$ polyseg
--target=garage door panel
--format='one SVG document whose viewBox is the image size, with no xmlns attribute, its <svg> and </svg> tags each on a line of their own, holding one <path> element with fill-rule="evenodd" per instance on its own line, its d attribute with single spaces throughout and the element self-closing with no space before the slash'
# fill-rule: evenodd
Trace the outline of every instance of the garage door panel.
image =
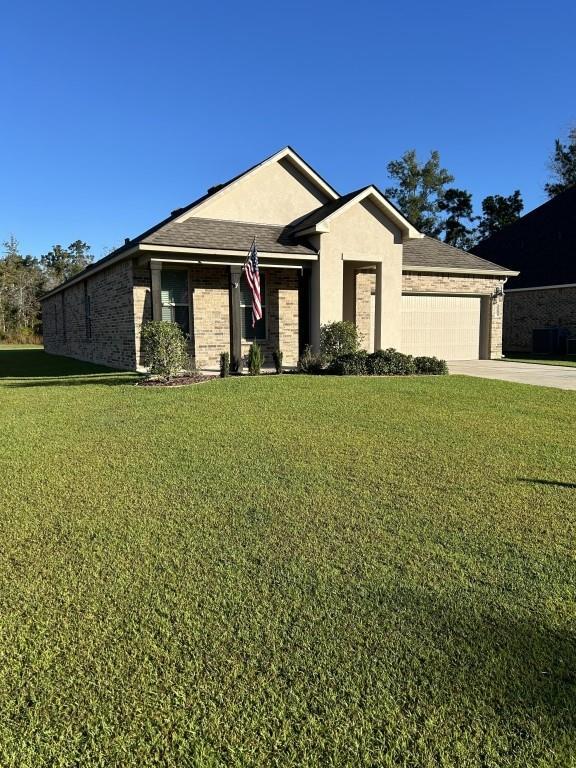
<svg viewBox="0 0 576 768">
<path fill-rule="evenodd" d="M 481 301 L 480 297 L 470 297 L 427 294 L 429 295 L 403 295 L 402 300 L 402 351 L 414 355 L 432 355 L 449 360 L 479 359 L 480 346 L 480 323 Z"/>
</svg>

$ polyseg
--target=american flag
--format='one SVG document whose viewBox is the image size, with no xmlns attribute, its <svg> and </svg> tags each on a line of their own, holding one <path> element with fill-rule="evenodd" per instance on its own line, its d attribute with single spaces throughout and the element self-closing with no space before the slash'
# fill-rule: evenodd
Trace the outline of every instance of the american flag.
<svg viewBox="0 0 576 768">
<path fill-rule="evenodd" d="M 252 298 L 252 327 L 254 327 L 257 320 L 262 318 L 261 296 L 260 277 L 258 261 L 258 256 L 255 238 L 251 246 L 248 256 L 243 268 L 245 273 L 246 279 L 250 287 Z"/>
</svg>

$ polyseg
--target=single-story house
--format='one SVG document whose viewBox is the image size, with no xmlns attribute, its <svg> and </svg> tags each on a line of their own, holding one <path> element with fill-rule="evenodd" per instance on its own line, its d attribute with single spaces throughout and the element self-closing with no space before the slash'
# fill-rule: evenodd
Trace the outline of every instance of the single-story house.
<svg viewBox="0 0 576 768">
<path fill-rule="evenodd" d="M 282 350 L 286 366 L 294 366 L 306 343 L 318 348 L 321 324 L 345 319 L 356 323 L 367 349 L 394 347 L 407 353 L 433 355 L 448 359 L 500 358 L 501 352 L 503 282 L 515 272 L 421 234 L 373 184 L 342 196 L 292 149 L 287 147 L 171 215 L 46 295 L 42 302 L 45 351 L 126 369 L 141 369 L 140 329 L 150 318 L 177 322 L 189 337 L 190 356 L 199 368 L 217 368 L 221 352 L 230 351 L 232 361 L 244 357 L 253 339 L 261 342 L 267 361 L 277 347 Z M 263 318 L 252 329 L 250 295 L 241 270 L 254 237 L 257 245 L 262 280 Z"/>
<path fill-rule="evenodd" d="M 520 270 L 519 276 L 512 277 L 505 290 L 503 344 L 505 352 L 576 353 L 576 186 L 558 195 L 480 243 L 473 250 L 475 254 L 506 264 L 513 270 Z"/>
</svg>

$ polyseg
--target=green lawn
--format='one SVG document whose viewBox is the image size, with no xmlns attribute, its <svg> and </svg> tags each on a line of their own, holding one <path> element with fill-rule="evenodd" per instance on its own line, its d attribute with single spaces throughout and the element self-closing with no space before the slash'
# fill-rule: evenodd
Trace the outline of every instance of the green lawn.
<svg viewBox="0 0 576 768">
<path fill-rule="evenodd" d="M 566 355 L 562 356 L 556 355 L 525 354 L 519 353 L 507 353 L 505 359 L 515 362 L 520 362 L 562 366 L 576 367 L 576 355 Z"/>
<path fill-rule="evenodd" d="M 135 376 L 45 356 L 41 349 L 0 350 L 0 765 L 4 768 L 260 766 L 379 766 L 481 768 L 576 765 L 576 484 L 574 475 L 576 398 L 572 392 L 463 377 L 388 379 L 287 376 L 219 380 L 177 389 L 134 388 Z"/>
</svg>

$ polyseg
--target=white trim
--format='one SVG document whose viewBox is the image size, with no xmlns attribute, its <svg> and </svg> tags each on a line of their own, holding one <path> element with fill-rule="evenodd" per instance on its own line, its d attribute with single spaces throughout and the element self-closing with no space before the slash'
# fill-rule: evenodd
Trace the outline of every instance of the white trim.
<svg viewBox="0 0 576 768">
<path fill-rule="evenodd" d="M 293 165 L 295 165 L 301 173 L 314 183 L 329 198 L 335 200 L 339 198 L 338 193 L 315 172 L 313 168 L 300 158 L 287 146 L 267 159 L 242 174 L 234 181 L 225 185 L 222 189 L 217 191 L 188 210 L 175 219 L 178 224 L 193 216 L 198 215 L 198 211 L 202 210 L 203 206 L 222 196 L 235 187 L 241 182 L 266 166 L 276 163 L 285 158 L 289 158 Z"/>
<path fill-rule="evenodd" d="M 491 269 L 443 267 L 424 267 L 409 265 L 402 265 L 402 272 L 440 273 L 453 274 L 470 274 L 479 275 L 502 276 L 517 276 L 519 272 L 503 269 L 499 270 Z"/>
<path fill-rule="evenodd" d="M 150 262 L 156 264 L 161 263 L 180 265 L 202 265 L 225 266 L 243 266 L 244 261 L 229 262 L 225 261 L 192 260 L 159 258 L 161 259 L 151 259 Z M 260 262 L 260 269 L 276 268 L 300 270 L 302 267 L 298 265 L 290 264 L 273 264 L 265 262 Z"/>
<path fill-rule="evenodd" d="M 146 244 L 139 245 L 139 250 L 146 252 L 196 254 L 200 255 L 223 256 L 237 256 L 246 258 L 248 249 L 222 249 L 190 247 L 180 247 Z M 318 261 L 318 254 L 297 254 L 281 252 L 268 252 L 258 250 L 258 258 L 283 258 L 297 260 Z"/>
<path fill-rule="evenodd" d="M 388 218 L 399 227 L 408 238 L 417 239 L 423 238 L 424 234 L 420 233 L 377 189 L 374 186 L 370 185 L 338 209 L 310 227 L 300 230 L 296 225 L 296 230 L 299 235 L 315 233 L 325 233 L 330 231 L 330 223 L 352 207 L 357 204 L 368 198 L 372 198 L 379 206 Z"/>
<path fill-rule="evenodd" d="M 511 288 L 507 289 L 506 293 L 516 292 L 533 291 L 537 291 L 554 289 L 565 288 L 576 288 L 576 283 L 569 283 L 567 284 L 562 284 L 542 286 L 531 287 L 521 288 Z"/>
</svg>

